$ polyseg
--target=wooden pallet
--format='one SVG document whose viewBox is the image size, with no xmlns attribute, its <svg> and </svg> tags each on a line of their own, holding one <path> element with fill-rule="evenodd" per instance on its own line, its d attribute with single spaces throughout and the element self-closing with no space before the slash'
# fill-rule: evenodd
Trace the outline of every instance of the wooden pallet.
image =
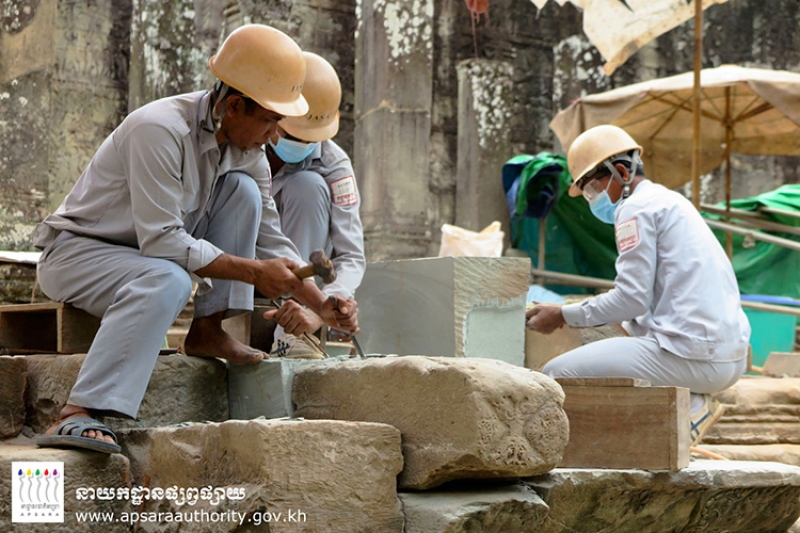
<svg viewBox="0 0 800 533">
<path fill-rule="evenodd" d="M 0 352 L 13 355 L 20 355 L 38 353 L 86 353 L 100 325 L 100 319 L 93 316 L 68 304 L 53 302 L 45 303 L 0 306 Z"/>
<path fill-rule="evenodd" d="M 565 393 L 564 409 L 569 420 L 570 436 L 560 467 L 665 470 L 677 470 L 688 466 L 690 457 L 689 389 L 677 387 L 653 387 L 646 381 L 629 378 L 556 378 Z"/>
</svg>

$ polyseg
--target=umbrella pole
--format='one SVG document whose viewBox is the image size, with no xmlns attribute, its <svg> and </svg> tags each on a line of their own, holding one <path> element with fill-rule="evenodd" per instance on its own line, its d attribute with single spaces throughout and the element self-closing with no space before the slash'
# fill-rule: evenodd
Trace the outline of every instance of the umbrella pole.
<svg viewBox="0 0 800 533">
<path fill-rule="evenodd" d="M 726 188 L 725 192 L 726 202 L 726 222 L 730 223 L 731 184 L 731 164 L 730 159 L 731 151 L 732 133 L 730 101 L 730 96 L 731 88 L 726 86 L 725 91 L 726 104 L 725 125 L 725 158 L 726 162 L 725 166 Z M 729 260 L 732 260 L 733 253 L 732 234 L 726 231 L 726 250 Z"/>
<path fill-rule="evenodd" d="M 701 100 L 700 73 L 702 61 L 702 22 L 703 18 L 702 13 L 702 0 L 695 0 L 694 57 L 694 96 L 693 100 L 694 146 L 692 161 L 692 197 L 693 203 L 698 210 L 700 206 L 700 160 L 702 152 L 701 149 L 701 126 L 700 122 L 701 116 L 700 108 Z"/>
</svg>

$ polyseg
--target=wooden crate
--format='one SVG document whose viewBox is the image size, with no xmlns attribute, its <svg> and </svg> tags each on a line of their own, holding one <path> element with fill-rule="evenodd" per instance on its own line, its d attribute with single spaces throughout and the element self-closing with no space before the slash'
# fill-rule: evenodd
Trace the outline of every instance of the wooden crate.
<svg viewBox="0 0 800 533">
<path fill-rule="evenodd" d="M 100 324 L 100 319 L 93 316 L 68 304 L 53 302 L 46 303 L 0 306 L 0 351 L 10 354 L 53 353 L 83 353 L 87 352 Z"/>
<path fill-rule="evenodd" d="M 628 378 L 557 378 L 565 393 L 564 409 L 569 420 L 570 436 L 560 467 L 665 470 L 678 470 L 689 465 L 690 439 L 689 389 L 677 387 L 652 387 L 645 381 Z"/>
</svg>

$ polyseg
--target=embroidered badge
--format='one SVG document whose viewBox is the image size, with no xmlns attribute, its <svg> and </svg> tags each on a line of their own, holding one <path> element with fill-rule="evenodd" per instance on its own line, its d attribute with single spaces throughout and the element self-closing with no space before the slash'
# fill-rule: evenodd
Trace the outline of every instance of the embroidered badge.
<svg viewBox="0 0 800 533">
<path fill-rule="evenodd" d="M 356 182 L 354 176 L 352 175 L 334 181 L 330 184 L 333 204 L 337 206 L 344 207 L 355 205 L 357 202 L 357 195 Z"/>
<path fill-rule="evenodd" d="M 615 229 L 615 234 L 619 252 L 621 253 L 636 247 L 639 242 L 639 236 L 637 219 L 634 218 L 619 224 Z"/>
</svg>

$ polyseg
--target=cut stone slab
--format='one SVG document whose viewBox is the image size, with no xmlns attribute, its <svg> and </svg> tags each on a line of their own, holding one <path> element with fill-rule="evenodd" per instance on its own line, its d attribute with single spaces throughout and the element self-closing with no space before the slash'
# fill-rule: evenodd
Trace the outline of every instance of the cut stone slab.
<svg viewBox="0 0 800 533">
<path fill-rule="evenodd" d="M 542 499 L 530 488 L 522 484 L 506 486 L 476 488 L 470 490 L 432 491 L 416 493 L 399 493 L 405 519 L 404 533 L 506 533 L 537 532 L 549 509 Z"/>
<path fill-rule="evenodd" d="M 27 380 L 27 373 L 24 358 L 18 357 L 0 356 L 0 438 L 7 438 L 16 436 L 21 430 L 25 422 L 25 406 L 24 397 Z"/>
<path fill-rule="evenodd" d="M 705 444 L 698 447 L 700 448 L 720 455 L 730 460 L 747 461 L 760 461 L 777 462 L 796 466 L 800 466 L 800 445 L 796 444 L 771 444 L 749 445 L 707 445 Z"/>
<path fill-rule="evenodd" d="M 281 418 L 293 415 L 294 407 L 292 400 L 292 383 L 296 369 L 315 364 L 330 365 L 337 361 L 350 360 L 349 355 L 318 360 L 288 359 L 280 358 L 263 360 L 257 364 L 247 365 L 228 365 L 228 393 L 230 418 L 245 420 L 261 417 L 270 418 Z"/>
<path fill-rule="evenodd" d="M 409 355 L 423 354 L 437 356 L 476 357 L 497 359 L 524 367 L 524 329 L 522 325 L 528 288 L 530 260 L 526 258 L 443 257 L 368 263 L 362 284 L 358 290 L 360 333 L 358 338 L 366 353 Z"/>
<path fill-rule="evenodd" d="M 211 512 L 235 511 L 246 514 L 248 527 L 252 527 L 267 513 L 281 513 L 281 519 L 273 520 L 266 530 L 275 533 L 287 532 L 340 533 L 376 532 L 399 533 L 403 532 L 403 519 L 396 489 L 396 476 L 402 468 L 400 433 L 396 428 L 383 424 L 333 421 L 271 420 L 233 421 L 219 423 L 191 424 L 184 427 L 124 430 L 120 436 L 123 452 L 130 458 L 134 484 L 141 484 L 147 475 L 150 487 L 211 487 L 240 495 L 216 502 L 201 498 L 191 509 Z M 144 501 L 143 512 L 180 510 L 173 500 Z M 142 524 L 139 531 L 166 533 L 186 530 L 179 524 Z M 232 531 L 232 523 L 225 523 L 202 531 Z"/>
<path fill-rule="evenodd" d="M 530 480 L 529 484 L 549 506 L 549 513 L 538 533 L 593 533 L 601 531 L 648 533 L 662 533 L 668 531 L 690 531 L 744 533 L 785 533 L 800 516 L 800 468 L 779 463 L 695 460 L 685 469 L 672 472 L 630 470 L 558 469 Z"/>
<path fill-rule="evenodd" d="M 220 421 L 228 419 L 228 402 L 225 364 L 220 360 L 173 355 L 159 357 L 157 361 L 136 421 L 118 418 L 104 417 L 105 422 L 114 430 L 131 426 L 159 426 L 191 421 Z M 68 355 L 36 355 L 23 357 L 27 366 L 29 386 L 26 395 L 27 423 L 37 433 L 42 433 L 57 420 L 58 413 L 66 402 L 86 354 Z"/>
<path fill-rule="evenodd" d="M 297 416 L 312 419 L 357 420 L 390 424 L 402 432 L 405 467 L 398 479 L 398 486 L 403 489 L 429 489 L 456 479 L 514 478 L 534 475 L 553 469 L 560 461 L 569 437 L 568 421 L 563 409 L 564 395 L 557 383 L 545 375 L 496 360 L 406 356 L 347 361 L 332 365 L 315 365 L 296 369 L 293 392 Z"/>
<path fill-rule="evenodd" d="M 771 352 L 767 358 L 763 367 L 763 375 L 770 377 L 800 377 L 800 353 Z"/>
<path fill-rule="evenodd" d="M 78 522 L 76 512 L 92 513 L 97 512 L 114 513 L 117 518 L 133 510 L 130 499 L 130 472 L 128 459 L 120 454 L 106 454 L 95 452 L 37 448 L 32 446 L 0 444 L 0 470 L 3 474 L 0 478 L 0 494 L 4 495 L 0 500 L 0 531 L 8 532 L 45 533 L 58 532 L 92 533 L 98 531 L 98 522 Z M 21 498 L 23 503 L 40 504 L 39 493 L 16 495 L 12 492 L 13 477 L 17 474 L 11 470 L 14 462 L 21 463 L 38 463 L 42 476 L 45 469 L 52 470 L 54 463 L 63 463 L 63 469 L 56 465 L 59 475 L 52 479 L 54 488 L 59 478 L 64 485 L 64 508 L 63 523 L 12 523 L 12 499 Z M 102 524 L 102 531 L 114 533 L 129 533 L 131 529 L 130 523 L 108 521 Z M 86 497 L 78 499 L 77 489 L 86 489 Z M 31 486 L 37 483 L 35 473 L 31 478 Z M 40 496 L 45 501 L 47 494 Z M 55 503 L 55 494 L 50 496 Z M 114 498 L 107 498 L 109 494 Z"/>
</svg>

